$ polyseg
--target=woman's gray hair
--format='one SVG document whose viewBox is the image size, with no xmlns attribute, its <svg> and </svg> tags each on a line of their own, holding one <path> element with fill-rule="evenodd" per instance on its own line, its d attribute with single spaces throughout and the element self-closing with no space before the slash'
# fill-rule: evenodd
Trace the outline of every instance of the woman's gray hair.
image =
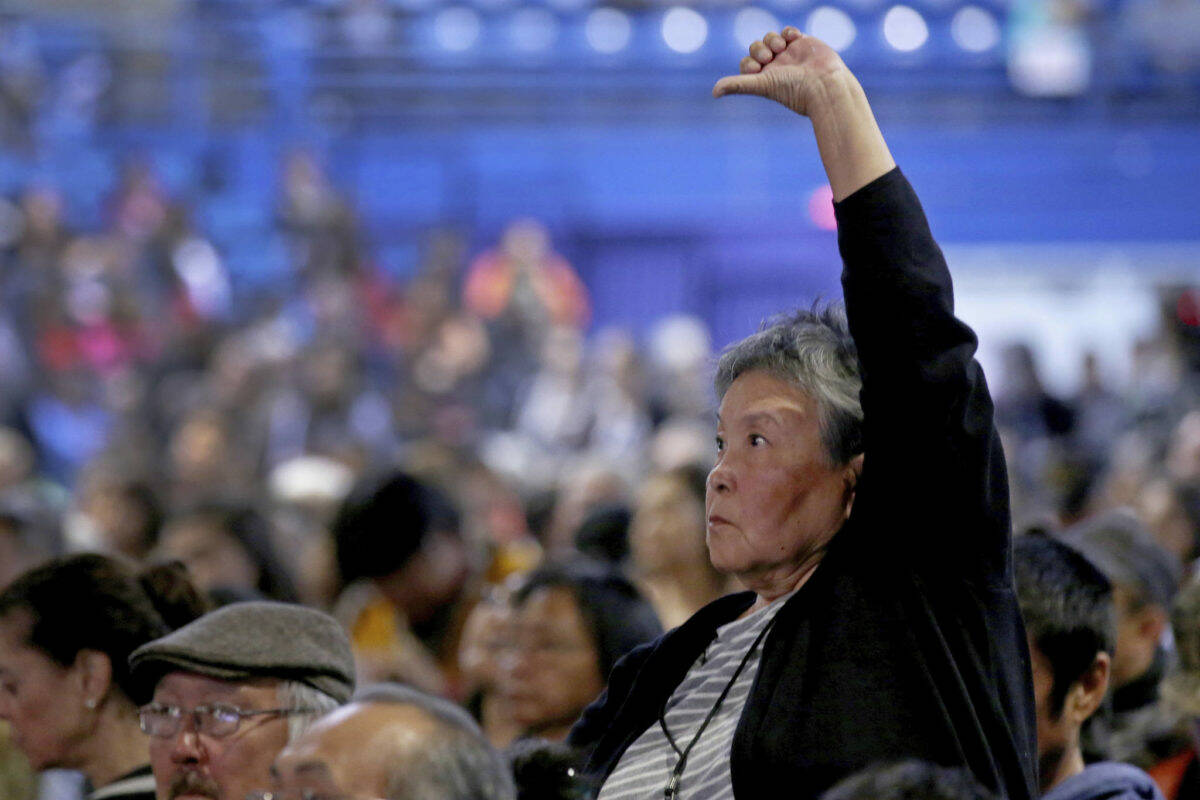
<svg viewBox="0 0 1200 800">
<path fill-rule="evenodd" d="M 287 717 L 288 731 L 288 744 L 295 742 L 311 725 L 314 721 L 342 705 L 335 698 L 307 684 L 297 681 L 284 680 L 277 686 L 277 699 L 280 708 L 295 709 L 310 709 L 308 713 L 292 714 Z"/>
<path fill-rule="evenodd" d="M 813 398 L 817 405 L 823 445 L 832 464 L 843 465 L 862 452 L 862 431 L 863 413 L 859 395 L 862 385 L 856 349 L 848 329 L 844 309 L 840 303 L 772 318 L 765 323 L 762 330 L 728 347 L 720 356 L 714 381 L 717 396 L 720 400 L 735 380 L 746 371 L 760 370 L 791 384 Z"/>
</svg>

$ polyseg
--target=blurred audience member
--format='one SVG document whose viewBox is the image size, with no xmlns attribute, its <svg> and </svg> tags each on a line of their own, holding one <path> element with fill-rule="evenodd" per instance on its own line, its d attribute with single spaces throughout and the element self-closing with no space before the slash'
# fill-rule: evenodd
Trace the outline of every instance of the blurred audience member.
<svg viewBox="0 0 1200 800">
<path fill-rule="evenodd" d="M 232 415 L 210 407 L 201 407 L 189 411 L 174 429 L 168 445 L 167 476 L 170 482 L 169 502 L 175 506 L 188 505 L 212 497 L 237 496 L 252 482 L 253 468 L 251 457 L 242 445 Z"/>
<path fill-rule="evenodd" d="M 511 223 L 503 234 L 498 248 L 481 254 L 470 266 L 464 288 L 464 299 L 467 307 L 486 320 L 513 326 L 535 344 L 549 325 L 565 325 L 580 329 L 588 323 L 590 311 L 586 289 L 568 262 L 552 250 L 547 229 L 534 219 L 523 219 Z"/>
<path fill-rule="evenodd" d="M 1081 726 L 1101 705 L 1108 688 L 1112 654 L 1117 643 L 1115 611 L 1112 598 L 1112 586 L 1104 574 L 1076 550 L 1047 536 L 1032 534 L 1018 538 L 1014 544 L 1014 573 L 1018 598 L 1025 621 L 1031 661 L 1036 712 L 1040 789 L 1049 800 L 1147 800 L 1161 797 L 1150 777 L 1136 767 L 1111 761 L 1085 765 L 1081 744 Z"/>
<path fill-rule="evenodd" d="M 621 567 L 629 555 L 629 530 L 632 518 L 630 510 L 621 504 L 602 504 L 589 509 L 574 536 L 574 548 L 582 555 L 591 559 L 612 564 Z"/>
<path fill-rule="evenodd" d="M 0 590 L 9 585 L 16 577 L 56 554 L 58 550 L 58 532 L 45 514 L 35 515 L 34 511 L 20 508 L 10 503 L 0 503 Z"/>
<path fill-rule="evenodd" d="M 297 271 L 308 283 L 356 276 L 361 268 L 357 227 L 352 210 L 337 193 L 312 152 L 297 149 L 289 154 L 284 163 L 282 194 L 277 212 L 278 223 Z"/>
<path fill-rule="evenodd" d="M 274 792 L 257 795 L 261 798 L 354 797 L 405 800 L 424 798 L 443 800 L 514 800 L 513 783 L 506 764 L 468 715 L 452 703 L 399 684 L 369 687 L 356 695 L 353 702 L 321 719 L 280 753 L 272 769 Z"/>
<path fill-rule="evenodd" d="M 1117 619 L 1117 639 L 1110 670 L 1112 688 L 1109 714 L 1097 714 L 1086 727 L 1085 754 L 1125 762 L 1145 768 L 1178 747 L 1173 720 L 1160 701 L 1159 689 L 1170 660 L 1168 648 L 1170 607 L 1179 581 L 1179 566 L 1170 554 L 1157 544 L 1135 514 L 1127 509 L 1119 509 L 1091 518 L 1065 531 L 1063 539 L 1080 551 L 1111 580 Z"/>
<path fill-rule="evenodd" d="M 499 691 L 500 673 L 502 655 L 509 646 L 513 635 L 513 613 L 506 596 L 496 589 L 475 606 L 466 620 L 459 648 L 458 663 L 466 697 L 465 706 L 480 724 L 485 735 L 492 745 L 500 748 L 507 747 L 521 732 L 513 719 L 506 700 Z"/>
<path fill-rule="evenodd" d="M 78 488 L 76 507 L 68 518 L 66 534 L 70 547 L 77 550 L 97 550 L 126 556 L 133 559 L 145 558 L 157 542 L 162 522 L 162 508 L 156 493 L 148 483 L 137 478 L 122 476 L 104 462 L 97 462 L 85 471 Z"/>
<path fill-rule="evenodd" d="M 337 603 L 337 613 L 351 631 L 361 680 L 399 680 L 440 695 L 459 697 L 457 655 L 462 626 L 474 600 L 472 558 L 461 536 L 459 513 L 443 493 L 403 472 L 393 471 L 363 479 L 346 497 L 332 525 L 337 564 L 344 590 Z"/>
<path fill-rule="evenodd" d="M 1145 481 L 1135 502 L 1139 515 L 1145 522 L 1154 539 L 1186 569 L 1191 571 L 1194 561 L 1200 553 L 1200 532 L 1197 525 L 1197 515 L 1200 511 L 1200 484 L 1186 484 L 1164 476 Z"/>
<path fill-rule="evenodd" d="M 198 586 L 217 601 L 265 599 L 295 602 L 298 598 L 294 582 L 275 551 L 267 518 L 251 506 L 243 504 L 213 502 L 200 505 L 169 518 L 155 552 L 159 558 L 182 561 Z"/>
<path fill-rule="evenodd" d="M 706 604 L 727 592 L 729 582 L 710 563 L 706 541 L 705 488 L 708 473 L 699 467 L 690 466 L 656 474 L 645 481 L 638 496 L 630 531 L 632 570 L 639 587 L 652 603 L 666 630 L 680 625 Z"/>
<path fill-rule="evenodd" d="M 1186 744 L 1176 752 L 1149 768 L 1150 773 L 1168 800 L 1200 800 L 1200 760 L 1197 756 L 1200 749 L 1200 580 L 1193 579 L 1178 593 L 1172 612 L 1172 624 L 1179 666 L 1164 682 L 1164 701 L 1180 717 L 1180 730 Z"/>
<path fill-rule="evenodd" d="M 127 658 L 136 648 L 200 616 L 206 607 L 179 565 L 152 568 L 140 574 L 124 562 L 100 555 L 83 554 L 56 560 L 22 575 L 0 594 L 0 715 L 13 726 L 17 742 L 34 769 L 67 768 L 83 772 L 92 787 L 91 800 L 115 798 L 154 800 L 146 740 L 138 726 L 137 706 L 149 699 L 146 688 L 132 679 Z"/>
<path fill-rule="evenodd" d="M 129 662 L 136 685 L 153 699 L 138 710 L 142 730 L 149 736 L 150 759 L 159 798 L 204 797 L 214 800 L 243 800 L 251 790 L 267 785 L 271 763 L 286 744 L 296 739 L 317 718 L 348 700 L 354 688 L 354 663 L 348 640 L 338 623 L 325 613 L 295 605 L 263 601 L 232 604 L 210 613 L 181 628 L 134 651 Z"/>
<path fill-rule="evenodd" d="M 522 734 L 561 742 L 584 708 L 601 694 L 615 661 L 638 645 L 652 640 L 663 631 L 651 606 L 638 593 L 635 587 L 611 567 L 585 562 L 544 565 L 528 575 L 512 595 L 513 619 L 509 648 L 501 660 L 500 692 Z"/>
</svg>

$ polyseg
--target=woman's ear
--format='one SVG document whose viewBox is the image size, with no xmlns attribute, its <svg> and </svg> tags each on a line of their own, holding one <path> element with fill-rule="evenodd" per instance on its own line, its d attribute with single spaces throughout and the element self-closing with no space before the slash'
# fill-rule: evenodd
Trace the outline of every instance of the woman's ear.
<svg viewBox="0 0 1200 800">
<path fill-rule="evenodd" d="M 103 703 L 109 692 L 112 682 L 112 664 L 108 656 L 100 651 L 85 649 L 77 653 L 72 669 L 77 670 L 84 706 L 89 709 L 94 709 Z"/>
</svg>

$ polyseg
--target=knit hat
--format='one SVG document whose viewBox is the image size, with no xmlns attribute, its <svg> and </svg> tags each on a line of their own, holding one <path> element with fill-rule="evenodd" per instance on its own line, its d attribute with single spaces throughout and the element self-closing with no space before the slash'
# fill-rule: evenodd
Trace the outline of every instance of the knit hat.
<svg viewBox="0 0 1200 800">
<path fill-rule="evenodd" d="M 266 601 L 233 603 L 211 612 L 167 635 L 139 647 L 129 657 L 133 678 L 151 693 L 161 678 L 171 671 L 185 671 L 223 680 L 238 680 L 267 677 L 304 683 L 344 703 L 351 697 L 355 682 L 355 665 L 349 641 L 339 623 L 327 614 L 304 606 Z"/>
</svg>

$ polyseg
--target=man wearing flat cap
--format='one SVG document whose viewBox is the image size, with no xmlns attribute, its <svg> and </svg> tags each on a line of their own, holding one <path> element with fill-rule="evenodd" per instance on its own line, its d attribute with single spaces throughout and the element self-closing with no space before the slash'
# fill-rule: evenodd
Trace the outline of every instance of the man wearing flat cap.
<svg viewBox="0 0 1200 800">
<path fill-rule="evenodd" d="M 158 799 L 205 798 L 212 800 L 242 800 L 250 791 L 267 783 L 271 761 L 316 718 L 347 701 L 354 690 L 354 663 L 347 637 L 333 618 L 310 608 L 274 602 L 245 602 L 224 607 L 136 650 L 130 659 L 134 679 L 153 689 L 153 701 L 139 710 L 142 729 L 150 736 L 150 755 Z"/>
</svg>

